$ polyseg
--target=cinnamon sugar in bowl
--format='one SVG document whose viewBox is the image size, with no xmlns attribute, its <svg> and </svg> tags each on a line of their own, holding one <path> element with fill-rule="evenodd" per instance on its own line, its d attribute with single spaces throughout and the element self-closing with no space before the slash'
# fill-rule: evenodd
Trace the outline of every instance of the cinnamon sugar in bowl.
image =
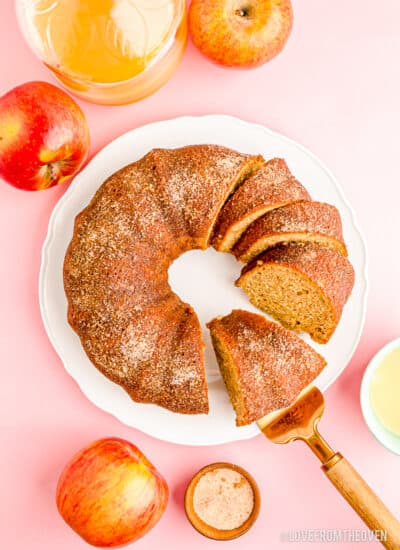
<svg viewBox="0 0 400 550">
<path fill-rule="evenodd" d="M 221 462 L 209 465 L 200 470 L 192 479 L 187 488 L 185 496 L 185 510 L 188 518 L 193 527 L 205 536 L 217 540 L 229 540 L 241 536 L 252 526 L 258 516 L 260 505 L 260 496 L 258 487 L 255 481 L 247 471 L 233 464 Z"/>
</svg>

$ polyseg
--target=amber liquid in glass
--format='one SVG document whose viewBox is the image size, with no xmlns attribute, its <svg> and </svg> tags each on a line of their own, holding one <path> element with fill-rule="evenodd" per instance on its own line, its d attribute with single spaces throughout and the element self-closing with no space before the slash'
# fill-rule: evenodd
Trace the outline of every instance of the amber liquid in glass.
<svg viewBox="0 0 400 550">
<path fill-rule="evenodd" d="M 19 14 L 28 41 L 44 62 L 66 86 L 87 99 L 103 103 L 124 103 L 141 99 L 156 90 L 172 75 L 182 57 L 186 42 L 185 1 L 170 0 L 20 0 Z"/>
</svg>

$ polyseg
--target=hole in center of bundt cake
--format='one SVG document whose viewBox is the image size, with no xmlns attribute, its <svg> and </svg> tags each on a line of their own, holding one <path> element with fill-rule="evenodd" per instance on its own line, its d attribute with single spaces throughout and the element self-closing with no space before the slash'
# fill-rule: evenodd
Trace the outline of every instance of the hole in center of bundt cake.
<svg viewBox="0 0 400 550">
<path fill-rule="evenodd" d="M 220 253 L 209 247 L 206 251 L 196 250 L 185 253 L 176 260 L 169 269 L 169 281 L 172 288 L 183 301 L 191 305 L 196 312 L 202 328 L 203 338 L 206 345 L 205 356 L 205 361 L 208 379 L 211 383 L 215 380 L 220 380 L 220 373 L 212 347 L 209 332 L 205 326 L 213 317 L 229 314 L 232 309 L 244 309 L 256 312 L 259 310 L 250 305 L 246 295 L 233 284 L 240 272 L 241 264 L 230 254 Z"/>
</svg>

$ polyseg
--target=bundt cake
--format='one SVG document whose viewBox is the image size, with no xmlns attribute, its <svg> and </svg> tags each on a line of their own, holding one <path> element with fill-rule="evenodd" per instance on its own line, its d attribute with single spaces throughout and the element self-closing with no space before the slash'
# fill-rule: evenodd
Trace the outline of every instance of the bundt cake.
<svg viewBox="0 0 400 550">
<path fill-rule="evenodd" d="M 243 268 L 242 273 L 236 284 L 244 290 L 253 304 L 260 309 L 270 314 L 284 326 L 297 332 L 307 332 L 316 342 L 326 343 L 333 333 L 340 319 L 344 305 L 349 297 L 354 284 L 354 271 L 348 259 L 334 250 L 314 244 L 290 243 L 280 245 L 263 253 Z"/>
<path fill-rule="evenodd" d="M 299 201 L 271 211 L 252 223 L 232 250 L 234 254 L 241 262 L 247 263 L 262 252 L 279 244 L 289 242 L 296 242 L 315 243 L 332 249 L 343 255 L 347 256 L 347 250 L 343 240 L 341 217 L 338 210 L 334 206 L 324 203 L 312 201 Z"/>
<path fill-rule="evenodd" d="M 168 282 L 168 269 L 172 261 L 187 250 L 207 247 L 219 212 L 234 189 L 264 164 L 262 157 L 246 155 L 216 145 L 194 145 L 174 150 L 157 149 L 150 152 L 142 159 L 122 169 L 108 179 L 99 189 L 90 203 L 76 218 L 73 236 L 64 260 L 64 285 L 68 303 L 68 321 L 79 337 L 90 360 L 107 377 L 123 387 L 134 401 L 156 404 L 179 413 L 206 413 L 208 409 L 207 385 L 205 376 L 201 330 L 195 311 L 172 292 Z"/>
<path fill-rule="evenodd" d="M 343 242 L 339 215 L 333 207 L 309 202 L 309 194 L 292 175 L 283 159 L 273 159 L 266 163 L 263 157 L 242 154 L 217 145 L 194 145 L 176 149 L 154 149 L 138 161 L 120 170 L 103 183 L 87 207 L 76 217 L 73 235 L 64 260 L 64 285 L 68 303 L 68 319 L 93 364 L 108 378 L 122 387 L 134 401 L 159 405 L 175 412 L 193 414 L 209 412 L 202 334 L 196 313 L 172 291 L 168 282 L 168 268 L 177 257 L 191 249 L 205 249 L 212 243 L 217 250 L 230 251 L 243 233 L 243 237 L 233 250 L 240 259 L 253 256 L 262 249 L 282 241 L 305 240 L 308 244 L 292 243 L 278 245 L 257 257 L 245 267 L 237 285 L 242 287 L 256 306 L 270 313 L 286 327 L 307 332 L 318 342 L 327 342 L 337 324 L 353 285 L 354 275 Z M 233 312 L 230 316 L 210 323 L 214 343 L 224 360 L 239 341 L 245 342 L 229 365 L 222 368 L 230 393 L 240 387 L 239 423 L 247 423 L 264 415 L 269 409 L 287 405 L 324 365 L 323 360 L 287 330 L 261 317 L 244 312 Z M 270 355 L 261 361 L 263 376 L 256 370 L 263 345 Z M 289 367 L 294 376 L 286 380 Z M 246 353 L 251 360 L 246 371 Z M 310 359 L 309 367 L 303 364 L 305 357 Z M 246 385 L 255 382 L 252 392 Z"/>
<path fill-rule="evenodd" d="M 247 180 L 227 202 L 219 215 L 212 239 L 212 245 L 217 251 L 229 252 L 250 224 L 255 220 L 270 210 L 301 200 L 309 200 L 310 196 L 306 190 L 292 175 L 285 161 L 279 158 L 274 158 L 266 163 L 264 167 Z"/>
<path fill-rule="evenodd" d="M 288 330 L 262 316 L 241 310 L 234 310 L 231 314 L 212 320 L 208 325 L 219 366 L 236 414 L 236 424 L 240 426 L 256 421 L 272 411 L 289 406 L 297 397 L 301 390 L 311 383 L 326 365 L 326 361 L 301 339 Z"/>
</svg>

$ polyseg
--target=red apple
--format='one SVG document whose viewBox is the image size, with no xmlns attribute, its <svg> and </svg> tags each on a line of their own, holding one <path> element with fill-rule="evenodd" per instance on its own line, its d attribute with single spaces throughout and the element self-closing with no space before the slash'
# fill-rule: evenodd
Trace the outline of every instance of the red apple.
<svg viewBox="0 0 400 550">
<path fill-rule="evenodd" d="M 43 190 L 59 184 L 70 178 L 79 171 L 87 157 L 90 143 L 89 129 L 83 112 L 73 99 L 60 89 L 45 82 L 29 82 L 13 89 L 0 98 L 0 177 L 15 187 L 26 190 Z"/>
<path fill-rule="evenodd" d="M 164 479 L 156 469 L 134 445 L 122 439 L 110 438 L 97 441 L 78 452 L 66 466 L 58 482 L 56 499 L 59 512 L 69 526 L 91 545 L 108 548 L 125 545 L 138 539 L 147 533 L 160 520 L 168 501 L 168 487 Z"/>
<path fill-rule="evenodd" d="M 192 0 L 189 13 L 189 27 L 194 44 L 198 47 L 201 52 L 215 62 L 227 66 L 239 68 L 251 68 L 264 64 L 273 58 L 283 49 L 292 28 L 293 14 L 290 0 Z"/>
</svg>

